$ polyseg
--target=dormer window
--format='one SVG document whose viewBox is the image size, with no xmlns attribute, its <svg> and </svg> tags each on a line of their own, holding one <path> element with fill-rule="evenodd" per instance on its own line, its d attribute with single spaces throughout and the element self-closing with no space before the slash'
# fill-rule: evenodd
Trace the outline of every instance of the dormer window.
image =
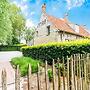
<svg viewBox="0 0 90 90">
<path fill-rule="evenodd" d="M 47 30 L 48 32 L 47 36 L 50 35 L 50 26 L 51 25 L 47 26 Z"/>
</svg>

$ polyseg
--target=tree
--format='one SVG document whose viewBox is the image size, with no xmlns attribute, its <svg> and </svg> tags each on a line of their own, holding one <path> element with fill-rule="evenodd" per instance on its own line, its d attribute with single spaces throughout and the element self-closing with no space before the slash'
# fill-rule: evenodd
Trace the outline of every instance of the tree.
<svg viewBox="0 0 90 90">
<path fill-rule="evenodd" d="M 13 40 L 18 42 L 19 40 L 20 42 L 20 38 L 22 34 L 23 29 L 24 31 L 25 23 L 25 19 L 21 12 L 21 9 L 14 4 L 12 4 L 7 0 L 0 0 L 0 43 L 3 44 L 12 44 L 12 42 Z M 14 45 L 14 42 L 13 43 Z"/>
<path fill-rule="evenodd" d="M 12 35 L 12 23 L 9 16 L 9 12 L 8 14 L 9 10 L 8 11 L 9 7 L 9 2 L 6 0 L 0 0 L 0 43 L 2 44 L 6 44 L 6 43 L 10 44 L 11 43 Z"/>
<path fill-rule="evenodd" d="M 30 42 L 34 37 L 35 29 L 33 28 L 25 28 L 24 33 L 24 38 L 26 42 L 27 45 L 29 41 Z"/>
<path fill-rule="evenodd" d="M 21 12 L 21 9 L 14 4 L 11 4 L 10 7 L 9 11 L 10 9 L 10 18 L 12 23 L 13 31 L 12 29 L 13 33 L 13 40 L 17 41 L 16 44 L 19 40 L 19 43 L 22 35 L 22 31 L 23 32 L 25 25 L 25 19 Z M 14 43 L 14 42 L 13 41 L 13 43 Z"/>
</svg>

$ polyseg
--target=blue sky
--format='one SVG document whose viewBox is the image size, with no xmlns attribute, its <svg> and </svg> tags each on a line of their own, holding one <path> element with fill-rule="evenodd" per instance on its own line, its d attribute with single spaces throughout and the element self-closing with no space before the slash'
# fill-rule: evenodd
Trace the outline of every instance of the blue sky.
<svg viewBox="0 0 90 90">
<path fill-rule="evenodd" d="M 21 9 L 23 13 L 27 19 L 27 25 L 32 25 L 30 26 L 37 25 L 38 21 L 39 22 L 41 14 L 41 7 L 43 3 L 46 3 L 47 7 L 46 12 L 50 15 L 60 18 L 63 18 L 66 12 L 68 12 L 68 19 L 72 22 L 76 24 L 82 25 L 86 25 L 87 29 L 89 29 L 90 32 L 90 0 L 12 0 L 12 2 L 16 4 L 20 7 L 21 7 Z"/>
</svg>

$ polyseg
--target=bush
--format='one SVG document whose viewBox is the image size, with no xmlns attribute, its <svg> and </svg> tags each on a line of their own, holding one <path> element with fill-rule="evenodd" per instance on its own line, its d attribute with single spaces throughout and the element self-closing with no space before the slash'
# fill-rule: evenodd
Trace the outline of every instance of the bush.
<svg viewBox="0 0 90 90">
<path fill-rule="evenodd" d="M 38 63 L 41 64 L 43 63 L 37 60 L 35 60 L 29 57 L 16 57 L 11 60 L 11 64 L 15 66 L 15 69 L 17 65 L 19 65 L 21 74 L 21 76 L 23 76 L 27 75 L 28 71 L 27 73 L 28 69 L 28 65 L 31 64 L 32 73 L 36 73 L 38 69 L 37 70 L 37 65 Z"/>
<path fill-rule="evenodd" d="M 48 69 L 48 77 L 50 82 L 52 82 L 53 78 L 53 74 L 52 69 Z"/>
<path fill-rule="evenodd" d="M 23 44 L 16 44 L 14 45 L 0 45 L 0 51 L 20 51 L 20 48 L 27 45 Z"/>
<path fill-rule="evenodd" d="M 79 52 L 79 54 L 90 53 L 90 39 L 86 39 L 84 40 L 80 40 L 70 41 L 58 42 L 54 42 L 46 44 L 37 45 L 33 46 L 28 46 L 22 47 L 22 51 L 24 56 L 31 57 L 35 59 L 40 59 L 44 61 L 47 60 L 49 64 L 50 63 L 51 64 L 53 59 L 57 60 L 57 58 L 58 58 L 62 59 L 63 55 L 64 57 L 69 56 L 70 56 L 74 54 L 78 54 Z"/>
<path fill-rule="evenodd" d="M 20 44 L 19 40 L 17 38 L 13 37 L 12 40 L 12 44 Z"/>
</svg>

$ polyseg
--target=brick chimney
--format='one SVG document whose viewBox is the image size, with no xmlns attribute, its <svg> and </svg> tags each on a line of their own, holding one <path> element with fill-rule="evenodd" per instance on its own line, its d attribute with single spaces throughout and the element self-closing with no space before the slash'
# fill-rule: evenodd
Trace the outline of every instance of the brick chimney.
<svg viewBox="0 0 90 90">
<path fill-rule="evenodd" d="M 45 2 L 42 6 L 42 13 L 46 13 L 46 5 Z"/>
</svg>

